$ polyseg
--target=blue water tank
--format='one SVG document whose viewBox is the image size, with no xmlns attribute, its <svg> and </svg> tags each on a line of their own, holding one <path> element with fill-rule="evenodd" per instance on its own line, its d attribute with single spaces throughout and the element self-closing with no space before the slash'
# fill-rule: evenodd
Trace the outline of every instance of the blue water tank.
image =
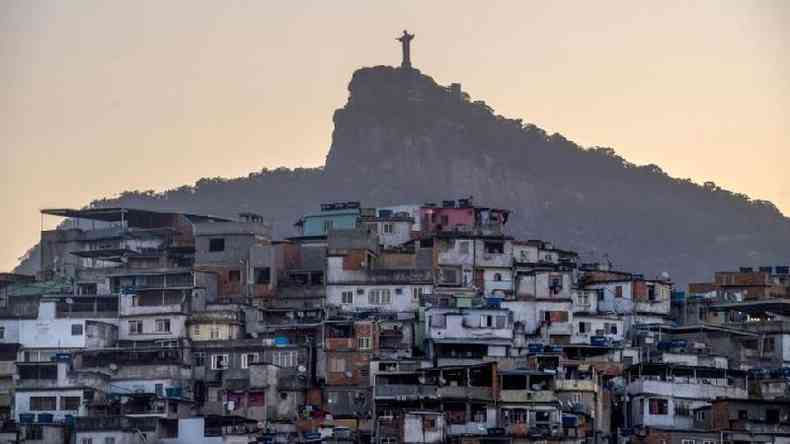
<svg viewBox="0 0 790 444">
<path fill-rule="evenodd" d="M 42 413 L 38 414 L 37 421 L 39 423 L 53 423 L 54 421 L 54 414 Z"/>
<path fill-rule="evenodd" d="M 20 414 L 19 417 L 19 422 L 22 423 L 33 423 L 35 420 L 36 415 L 34 414 Z"/>
<path fill-rule="evenodd" d="M 577 425 L 577 419 L 579 419 L 575 416 L 567 415 L 563 415 L 562 420 L 563 427 L 569 428 L 572 427 L 576 427 Z"/>
<path fill-rule="evenodd" d="M 544 344 L 528 344 L 528 353 L 532 354 L 537 353 L 542 353 L 544 348 Z"/>
</svg>

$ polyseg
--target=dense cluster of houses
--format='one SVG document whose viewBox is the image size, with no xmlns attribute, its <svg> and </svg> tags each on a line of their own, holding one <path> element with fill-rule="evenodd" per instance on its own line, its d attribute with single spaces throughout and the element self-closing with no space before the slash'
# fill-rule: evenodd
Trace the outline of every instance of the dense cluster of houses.
<svg viewBox="0 0 790 444">
<path fill-rule="evenodd" d="M 785 265 L 718 273 L 711 283 L 690 284 L 688 291 L 674 291 L 667 274 L 652 277 L 616 270 L 608 263 L 580 263 L 577 254 L 540 240 L 517 240 L 507 234 L 508 210 L 475 206 L 471 199 L 367 209 L 356 202 L 329 203 L 297 221 L 298 237 L 272 240 L 272 228 L 259 214 L 240 214 L 238 219 L 122 208 L 44 209 L 41 217 L 59 217 L 58 228 L 41 232 L 39 273 L 35 276 L 0 273 L 0 442 L 114 444 L 345 442 L 385 444 L 463 443 L 470 444 L 633 442 L 639 444 L 717 444 L 790 442 L 790 308 L 790 275 Z"/>
</svg>

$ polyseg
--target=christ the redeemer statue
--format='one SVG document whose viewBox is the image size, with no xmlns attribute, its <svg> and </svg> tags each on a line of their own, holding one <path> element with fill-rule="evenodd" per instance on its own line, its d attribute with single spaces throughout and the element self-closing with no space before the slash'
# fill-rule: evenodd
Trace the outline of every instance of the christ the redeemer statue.
<svg viewBox="0 0 790 444">
<path fill-rule="evenodd" d="M 402 36 L 396 39 L 401 42 L 402 46 L 402 59 L 401 68 L 408 69 L 412 68 L 410 57 L 410 42 L 415 36 L 414 34 L 410 34 L 404 29 Z"/>
</svg>

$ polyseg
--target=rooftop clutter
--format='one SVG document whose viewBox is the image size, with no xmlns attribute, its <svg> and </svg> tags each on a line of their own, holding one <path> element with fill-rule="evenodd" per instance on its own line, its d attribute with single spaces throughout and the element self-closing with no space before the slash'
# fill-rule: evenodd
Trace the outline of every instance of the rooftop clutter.
<svg viewBox="0 0 790 444">
<path fill-rule="evenodd" d="M 42 231 L 41 269 L 37 277 L 0 273 L 0 441 L 76 442 L 86 444 L 132 442 L 190 443 L 219 441 L 428 443 L 542 441 L 578 443 L 600 440 L 700 440 L 700 444 L 725 440 L 772 442 L 790 432 L 786 331 L 790 278 L 786 265 L 717 273 L 713 282 L 690 284 L 688 293 L 675 291 L 667 275 L 654 278 L 614 269 L 611 264 L 580 264 L 576 253 L 542 240 L 519 240 L 507 232 L 509 210 L 478 206 L 467 198 L 430 204 L 367 208 L 356 202 L 329 203 L 296 221 L 297 236 L 275 241 L 265 216 L 245 213 L 237 219 L 121 208 L 42 210 L 43 215 L 64 218 L 55 230 Z"/>
</svg>

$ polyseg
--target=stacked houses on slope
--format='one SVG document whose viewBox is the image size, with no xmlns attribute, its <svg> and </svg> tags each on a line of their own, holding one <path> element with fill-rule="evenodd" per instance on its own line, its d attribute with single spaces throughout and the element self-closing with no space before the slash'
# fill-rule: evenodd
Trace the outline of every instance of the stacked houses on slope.
<svg viewBox="0 0 790 444">
<path fill-rule="evenodd" d="M 296 221 L 297 237 L 272 239 L 272 228 L 260 215 L 245 213 L 236 219 L 122 208 L 54 209 L 41 212 L 62 219 L 56 229 L 41 232 L 41 269 L 36 277 L 0 273 L 0 442 L 119 444 L 345 442 L 387 444 L 461 443 L 466 444 L 641 442 L 661 444 L 723 444 L 737 441 L 790 442 L 790 343 L 785 317 L 790 313 L 790 278 L 786 267 L 716 274 L 714 283 L 692 284 L 688 293 L 674 291 L 667 275 L 651 278 L 614 269 L 611 264 L 581 263 L 577 254 L 543 240 L 517 240 L 506 231 L 509 210 L 476 206 L 470 198 L 433 204 L 367 208 L 355 202 L 330 203 Z"/>
</svg>

